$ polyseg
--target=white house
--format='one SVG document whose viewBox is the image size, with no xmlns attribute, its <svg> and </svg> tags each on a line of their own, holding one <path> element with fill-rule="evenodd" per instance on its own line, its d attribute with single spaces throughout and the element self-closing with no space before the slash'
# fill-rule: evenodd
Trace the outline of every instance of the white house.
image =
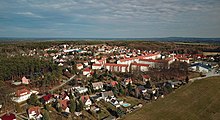
<svg viewBox="0 0 220 120">
<path fill-rule="evenodd" d="M 12 98 L 12 101 L 19 103 L 28 100 L 26 99 L 30 99 L 28 98 L 32 95 L 31 94 L 35 93 L 33 94 L 38 94 L 38 91 L 31 90 L 25 89 L 27 88 L 23 88 L 16 91 L 16 96 Z"/>
<path fill-rule="evenodd" d="M 78 70 L 79 70 L 83 69 L 83 65 L 81 64 L 77 64 L 76 66 Z"/>
<path fill-rule="evenodd" d="M 103 82 L 94 82 L 96 83 L 92 83 L 93 88 L 94 90 L 98 90 L 103 88 Z"/>
<path fill-rule="evenodd" d="M 88 88 L 82 87 L 76 87 L 72 89 L 76 89 L 76 91 L 80 93 L 80 94 L 85 93 L 88 91 Z"/>
<path fill-rule="evenodd" d="M 102 68 L 102 64 L 93 64 L 92 67 L 92 69 L 101 69 Z"/>
<path fill-rule="evenodd" d="M 192 64 L 189 68 L 190 70 L 198 72 L 207 73 L 211 70 L 211 67 L 210 66 L 199 63 L 194 63 L 196 64 Z"/>
<path fill-rule="evenodd" d="M 90 109 L 91 104 L 92 106 L 92 101 L 90 99 L 88 95 L 84 96 L 81 96 L 81 99 L 85 106 L 86 110 Z"/>
<path fill-rule="evenodd" d="M 91 71 L 90 68 L 85 68 L 83 71 L 83 75 L 88 76 L 90 76 Z"/>
<path fill-rule="evenodd" d="M 130 68 L 131 71 L 144 71 L 142 72 L 148 71 L 150 65 L 149 64 L 135 63 L 131 63 Z"/>
<path fill-rule="evenodd" d="M 102 92 L 102 99 L 103 99 L 108 102 L 109 102 L 111 97 L 114 97 L 114 95 L 112 91 L 104 91 L 106 92 Z"/>
<path fill-rule="evenodd" d="M 104 64 L 104 66 L 108 71 L 117 72 L 129 72 L 129 68 L 128 65 L 124 64 L 115 64 L 108 63 Z"/>
</svg>

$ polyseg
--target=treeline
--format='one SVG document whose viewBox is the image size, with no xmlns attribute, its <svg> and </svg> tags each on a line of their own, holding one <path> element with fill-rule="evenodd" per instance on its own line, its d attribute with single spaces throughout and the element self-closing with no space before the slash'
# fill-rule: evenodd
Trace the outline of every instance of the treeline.
<svg viewBox="0 0 220 120">
<path fill-rule="evenodd" d="M 38 58 L 30 57 L 20 56 L 17 56 L 13 57 L 0 57 L 0 80 L 14 80 L 19 79 L 23 76 L 35 76 L 41 74 L 46 74 L 44 73 L 59 71 L 59 70 L 58 66 L 53 63 L 49 61 L 45 61 L 41 60 Z"/>
</svg>

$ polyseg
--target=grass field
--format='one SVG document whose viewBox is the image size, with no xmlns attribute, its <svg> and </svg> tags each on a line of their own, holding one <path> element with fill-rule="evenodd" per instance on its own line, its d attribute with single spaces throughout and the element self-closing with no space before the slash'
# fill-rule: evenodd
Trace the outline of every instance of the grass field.
<svg viewBox="0 0 220 120">
<path fill-rule="evenodd" d="M 211 77 L 213 78 L 202 79 L 204 80 L 199 80 L 184 86 L 176 90 L 175 92 L 168 95 L 163 99 L 158 99 L 160 100 L 150 103 L 146 104 L 143 108 L 130 114 L 125 116 L 126 117 L 122 119 L 129 120 L 219 120 L 220 118 L 220 77 Z"/>
</svg>

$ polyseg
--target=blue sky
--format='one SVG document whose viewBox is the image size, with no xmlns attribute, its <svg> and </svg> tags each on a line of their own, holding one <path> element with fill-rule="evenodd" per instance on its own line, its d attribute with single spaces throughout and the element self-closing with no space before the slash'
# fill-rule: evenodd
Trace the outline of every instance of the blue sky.
<svg viewBox="0 0 220 120">
<path fill-rule="evenodd" d="M 139 38 L 162 37 L 220 37 L 220 0 L 0 0 L 0 37 L 59 37 L 82 38 Z"/>
</svg>

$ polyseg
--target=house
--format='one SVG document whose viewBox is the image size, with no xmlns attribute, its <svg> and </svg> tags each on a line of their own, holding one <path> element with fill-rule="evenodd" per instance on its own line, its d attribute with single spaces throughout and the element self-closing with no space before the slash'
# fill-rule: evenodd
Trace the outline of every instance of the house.
<svg viewBox="0 0 220 120">
<path fill-rule="evenodd" d="M 113 97 L 114 97 L 114 95 L 112 91 L 106 91 L 101 93 L 102 95 L 102 99 L 103 99 L 108 102 L 109 100 L 110 102 L 110 98 Z"/>
<path fill-rule="evenodd" d="M 86 66 L 90 65 L 89 64 L 87 61 L 85 61 L 82 63 Z"/>
<path fill-rule="evenodd" d="M 17 102 L 19 103 L 27 100 L 30 96 L 30 95 L 34 93 L 34 94 L 38 94 L 38 92 L 36 91 L 31 90 L 31 91 L 24 87 L 22 87 L 18 89 L 15 93 L 15 97 L 12 98 L 12 101 Z"/>
<path fill-rule="evenodd" d="M 102 64 L 93 64 L 92 67 L 93 71 L 95 69 L 101 69 L 102 68 Z"/>
<path fill-rule="evenodd" d="M 59 103 L 61 107 L 63 112 L 71 113 L 70 112 L 70 108 L 69 110 L 68 103 L 69 101 L 66 99 L 62 100 L 59 100 Z"/>
<path fill-rule="evenodd" d="M 168 65 L 172 64 L 175 60 L 175 58 L 173 57 L 167 57 L 169 58 L 164 59 L 168 61 Z"/>
<path fill-rule="evenodd" d="M 104 65 L 106 62 L 106 58 L 105 57 L 99 60 L 97 60 L 96 59 L 95 64 L 99 64 Z"/>
<path fill-rule="evenodd" d="M 146 59 L 141 59 L 140 58 L 139 63 L 145 64 L 149 64 L 149 67 L 156 68 L 168 68 L 169 66 L 168 61 L 166 60 L 160 60 Z"/>
<path fill-rule="evenodd" d="M 110 63 L 106 63 L 105 65 L 104 63 L 104 68 L 108 70 L 108 71 L 115 72 L 129 72 L 128 65 L 124 64 L 118 64 Z"/>
<path fill-rule="evenodd" d="M 144 86 L 140 85 L 138 87 L 137 85 L 137 90 L 142 93 L 146 93 L 147 91 L 147 90 Z"/>
<path fill-rule="evenodd" d="M 81 64 L 77 64 L 76 66 L 78 70 L 79 70 L 83 69 L 83 65 L 80 63 Z"/>
<path fill-rule="evenodd" d="M 54 100 L 52 95 L 50 94 L 48 94 L 42 97 L 42 99 L 44 104 L 46 104 L 50 103 Z"/>
<path fill-rule="evenodd" d="M 157 52 L 155 53 L 144 53 L 144 55 L 142 56 L 138 56 L 138 59 L 153 59 L 153 60 L 161 58 L 161 53 Z"/>
<path fill-rule="evenodd" d="M 93 88 L 94 90 L 98 90 L 103 88 L 103 82 L 94 82 L 96 83 L 92 83 Z"/>
<path fill-rule="evenodd" d="M 88 90 L 88 88 L 82 87 L 76 87 L 74 88 L 78 93 L 83 94 L 81 93 L 86 93 Z"/>
<path fill-rule="evenodd" d="M 90 99 L 94 102 L 96 101 L 100 101 L 102 98 L 101 94 L 93 94 L 95 95 L 90 95 Z"/>
<path fill-rule="evenodd" d="M 109 101 L 111 104 L 117 108 L 120 107 L 119 101 L 114 97 L 110 98 L 110 101 Z"/>
<path fill-rule="evenodd" d="M 131 63 L 130 68 L 131 71 L 142 71 L 143 72 L 148 71 L 150 65 L 149 64 L 135 63 Z"/>
<path fill-rule="evenodd" d="M 58 66 L 63 66 L 64 64 L 63 63 L 59 63 Z"/>
<path fill-rule="evenodd" d="M 112 87 L 114 87 L 119 84 L 118 83 L 117 81 L 111 81 L 110 83 Z"/>
<path fill-rule="evenodd" d="M 16 120 L 16 118 L 15 114 L 11 113 L 8 113 L 4 114 L 4 115 L 0 117 L 0 120 Z"/>
<path fill-rule="evenodd" d="M 33 106 L 29 108 L 28 111 L 28 115 L 29 119 L 37 120 L 41 120 L 43 116 L 42 115 L 40 110 L 42 109 L 38 106 Z"/>
<path fill-rule="evenodd" d="M 125 59 L 121 59 L 117 61 L 117 64 L 123 64 L 130 65 L 133 61 L 134 63 L 134 58 L 123 58 Z"/>
<path fill-rule="evenodd" d="M 211 70 L 211 66 L 210 65 L 206 65 L 201 63 L 196 63 L 192 64 L 189 68 L 190 70 L 198 72 L 207 73 Z"/>
<path fill-rule="evenodd" d="M 189 58 L 183 57 L 176 57 L 176 59 L 177 61 L 189 63 Z"/>
<path fill-rule="evenodd" d="M 90 99 L 88 95 L 84 96 L 81 96 L 81 99 L 85 106 L 86 110 L 90 109 L 91 104 L 92 106 L 92 101 Z"/>
<path fill-rule="evenodd" d="M 83 71 L 83 75 L 88 76 L 90 76 L 91 71 L 90 68 L 85 68 Z"/>
<path fill-rule="evenodd" d="M 22 82 L 22 84 L 29 84 L 30 80 L 28 79 L 24 76 L 23 76 L 21 80 Z"/>
</svg>

